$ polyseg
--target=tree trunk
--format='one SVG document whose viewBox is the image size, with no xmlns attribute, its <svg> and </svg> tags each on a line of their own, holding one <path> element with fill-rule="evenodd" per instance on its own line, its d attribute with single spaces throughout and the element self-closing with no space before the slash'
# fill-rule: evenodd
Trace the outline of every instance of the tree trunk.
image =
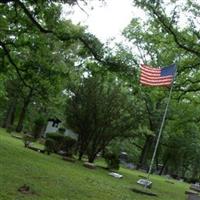
<svg viewBox="0 0 200 200">
<path fill-rule="evenodd" d="M 137 166 L 137 169 L 141 169 L 145 168 L 147 157 L 150 149 L 152 145 L 153 139 L 153 137 L 151 136 L 147 136 L 147 138 L 143 147 L 140 157 L 139 162 Z"/>
<path fill-rule="evenodd" d="M 81 142 L 80 138 L 79 137 L 77 148 L 79 156 L 80 157 L 77 159 L 81 161 L 84 154 L 84 146 Z"/>
<path fill-rule="evenodd" d="M 35 139 L 36 139 L 40 138 L 43 134 L 45 129 L 45 125 L 41 124 L 43 125 L 35 125 L 35 127 L 33 129 L 32 133 Z"/>
<path fill-rule="evenodd" d="M 11 126 L 12 124 L 13 126 L 15 116 L 16 106 L 16 102 L 12 100 L 11 100 L 9 104 L 8 109 L 6 113 L 6 115 L 4 121 L 2 125 L 2 128 L 7 128 Z"/>
<path fill-rule="evenodd" d="M 79 151 L 79 156 L 78 160 L 81 161 L 83 156 L 83 152 L 81 151 Z"/>
<path fill-rule="evenodd" d="M 25 116 L 27 109 L 28 105 L 26 104 L 24 104 L 22 109 L 20 113 L 18 124 L 16 128 L 16 132 L 21 132 L 23 128 L 23 124 L 25 117 Z"/>
<path fill-rule="evenodd" d="M 162 167 L 159 173 L 160 177 L 162 175 L 165 169 L 169 159 L 169 157 L 167 157 L 164 162 Z"/>
<path fill-rule="evenodd" d="M 16 132 L 21 132 L 23 128 L 23 124 L 25 117 L 28 107 L 29 103 L 30 103 L 33 91 L 33 89 L 30 89 L 29 93 L 27 97 L 24 101 L 24 103 L 22 109 L 20 113 L 18 124 L 16 128 Z"/>
<path fill-rule="evenodd" d="M 155 158 L 156 170 L 157 172 L 159 169 L 159 164 L 158 153 Z"/>
<path fill-rule="evenodd" d="M 93 163 L 96 157 L 96 154 L 92 154 L 88 155 L 88 162 Z"/>
<path fill-rule="evenodd" d="M 11 125 L 13 125 L 15 120 L 15 116 L 16 112 L 17 102 L 15 102 L 14 105 L 13 110 L 11 116 L 10 126 Z"/>
</svg>

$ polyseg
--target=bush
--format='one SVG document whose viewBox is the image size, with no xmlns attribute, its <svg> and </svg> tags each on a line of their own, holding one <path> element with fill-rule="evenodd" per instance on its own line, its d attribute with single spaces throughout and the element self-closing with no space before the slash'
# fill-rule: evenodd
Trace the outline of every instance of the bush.
<svg viewBox="0 0 200 200">
<path fill-rule="evenodd" d="M 63 151 L 65 151 L 68 156 L 72 156 L 73 152 L 73 149 L 76 143 L 76 140 L 70 137 L 62 135 L 63 134 L 57 133 L 47 133 L 47 138 L 45 143 L 45 147 L 47 150 L 47 152 L 54 152 L 56 153 L 62 150 Z"/>
<path fill-rule="evenodd" d="M 64 139 L 64 135 L 62 135 L 59 133 L 47 133 L 46 137 L 48 138 L 45 140 L 52 139 L 50 140 L 55 142 L 54 143 L 53 148 L 51 152 L 55 152 L 55 153 L 59 151 L 63 145 Z M 46 142 L 45 145 L 46 147 Z"/>
<path fill-rule="evenodd" d="M 51 139 L 52 138 L 47 138 L 45 142 L 45 152 L 46 150 L 48 154 L 55 152 L 56 152 L 56 144 L 55 140 Z"/>
<path fill-rule="evenodd" d="M 189 178 L 188 181 L 189 183 L 193 183 L 194 184 L 199 182 L 200 180 L 197 178 Z"/>
<path fill-rule="evenodd" d="M 50 138 L 58 142 L 62 142 L 63 138 L 64 140 L 64 135 L 61 134 L 56 132 L 57 133 L 48 133 L 46 134 L 46 138 Z"/>
<path fill-rule="evenodd" d="M 111 170 L 119 170 L 120 165 L 119 165 L 120 163 L 119 156 L 118 154 L 111 151 L 107 151 L 109 152 L 105 152 L 104 157 L 105 160 L 108 166 L 108 169 Z"/>
<path fill-rule="evenodd" d="M 36 118 L 34 121 L 34 124 L 40 126 L 45 124 L 46 122 L 46 120 L 42 117 L 38 117 L 40 118 Z"/>
<path fill-rule="evenodd" d="M 63 135 L 64 135 L 66 129 L 61 127 L 61 128 L 58 129 L 58 132 Z"/>
<path fill-rule="evenodd" d="M 11 133 L 15 131 L 15 127 L 11 125 L 7 127 L 6 130 L 8 133 Z"/>
</svg>

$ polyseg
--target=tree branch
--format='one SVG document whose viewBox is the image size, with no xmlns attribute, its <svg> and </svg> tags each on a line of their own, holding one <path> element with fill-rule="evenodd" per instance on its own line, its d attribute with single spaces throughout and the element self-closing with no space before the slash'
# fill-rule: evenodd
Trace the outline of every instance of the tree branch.
<svg viewBox="0 0 200 200">
<path fill-rule="evenodd" d="M 145 3 L 145 7 L 150 11 L 151 11 L 162 26 L 168 33 L 172 35 L 176 44 L 181 48 L 198 56 L 200 56 L 200 51 L 197 50 L 193 48 L 192 49 L 192 45 L 190 45 L 191 47 L 189 47 L 183 42 L 188 41 L 183 38 L 183 36 L 180 40 L 180 33 L 176 30 L 173 27 L 167 20 L 167 17 L 166 17 L 160 12 L 158 7 L 155 8 L 154 6 L 149 3 Z M 195 43 L 193 43 L 193 46 L 197 46 L 197 44 Z M 179 33 L 179 37 L 178 35 Z"/>
<path fill-rule="evenodd" d="M 8 48 L 7 50 L 6 44 L 0 41 L 0 45 L 3 49 L 5 53 L 5 54 L 7 57 L 9 61 L 14 67 L 20 79 L 26 87 L 31 88 L 33 88 L 25 82 L 20 72 L 20 70 L 13 60 L 10 54 Z"/>
<path fill-rule="evenodd" d="M 16 3 L 21 7 L 24 12 L 32 22 L 40 31 L 40 32 L 45 33 L 53 33 L 53 31 L 49 30 L 46 29 L 41 26 L 32 15 L 30 12 L 23 3 L 19 0 L 15 0 L 15 4 Z"/>
</svg>

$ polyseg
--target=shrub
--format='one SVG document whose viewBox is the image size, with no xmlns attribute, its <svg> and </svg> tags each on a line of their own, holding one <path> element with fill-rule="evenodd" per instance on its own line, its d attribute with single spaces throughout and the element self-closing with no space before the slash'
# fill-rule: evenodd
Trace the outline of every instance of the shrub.
<svg viewBox="0 0 200 200">
<path fill-rule="evenodd" d="M 64 135 L 62 135 L 59 133 L 47 133 L 46 137 L 48 138 L 46 139 L 50 139 L 54 141 L 54 145 L 52 153 L 53 152 L 57 152 L 62 149 L 61 148 L 63 145 L 64 139 Z"/>
<path fill-rule="evenodd" d="M 34 121 L 34 124 L 40 126 L 45 124 L 46 122 L 46 120 L 42 117 L 38 117 L 40 118 L 36 118 Z"/>
<path fill-rule="evenodd" d="M 47 138 L 45 143 L 45 147 L 47 152 L 55 152 L 55 153 L 61 150 L 65 151 L 68 156 L 72 156 L 74 147 L 76 143 L 76 140 L 70 137 L 62 135 L 63 134 L 57 133 L 47 133 Z"/>
<path fill-rule="evenodd" d="M 58 142 L 60 142 L 64 139 L 64 135 L 61 134 L 56 132 L 57 133 L 47 133 L 46 136 L 48 138 L 50 138 Z"/>
<path fill-rule="evenodd" d="M 7 127 L 6 130 L 8 133 L 11 133 L 15 131 L 15 127 L 11 125 Z"/>
<path fill-rule="evenodd" d="M 120 165 L 119 167 L 120 162 L 119 157 L 119 155 L 118 154 L 111 151 L 107 151 L 109 152 L 105 152 L 104 157 L 105 160 L 108 166 L 108 169 L 111 170 L 119 170 Z"/>
<path fill-rule="evenodd" d="M 61 127 L 61 128 L 58 129 L 58 132 L 63 135 L 64 135 L 66 129 Z"/>
<path fill-rule="evenodd" d="M 189 178 L 188 181 L 189 183 L 193 183 L 194 184 L 199 182 L 200 180 L 197 178 Z"/>
<path fill-rule="evenodd" d="M 51 139 L 52 138 L 47 138 L 45 142 L 45 152 L 46 150 L 48 154 L 55 152 L 56 152 L 56 144 L 55 140 Z"/>
</svg>

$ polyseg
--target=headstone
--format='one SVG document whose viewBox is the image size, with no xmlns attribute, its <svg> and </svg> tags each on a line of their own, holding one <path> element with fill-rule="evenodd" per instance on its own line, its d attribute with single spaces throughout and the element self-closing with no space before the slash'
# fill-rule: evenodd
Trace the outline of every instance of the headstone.
<svg viewBox="0 0 200 200">
<path fill-rule="evenodd" d="M 172 179 L 173 178 L 169 175 L 164 176 L 168 179 Z"/>
<path fill-rule="evenodd" d="M 94 163 L 86 162 L 82 165 L 85 167 L 91 169 L 95 169 L 96 167 L 96 165 Z"/>
<path fill-rule="evenodd" d="M 110 172 L 109 175 L 119 179 L 124 177 L 123 176 L 123 175 L 113 172 Z"/>
<path fill-rule="evenodd" d="M 143 186 L 147 188 L 151 188 L 152 186 L 152 182 L 146 179 L 139 179 L 137 182 L 138 184 Z"/>
<path fill-rule="evenodd" d="M 17 139 L 23 140 L 22 139 L 24 138 L 22 136 L 16 135 L 11 134 L 11 136 Z"/>
<path fill-rule="evenodd" d="M 44 149 L 40 149 L 32 146 L 28 146 L 28 149 L 30 149 L 37 152 L 42 153 L 46 152 L 45 151 Z"/>
<path fill-rule="evenodd" d="M 58 154 L 62 156 L 65 156 L 66 154 L 66 152 L 62 150 L 58 151 Z"/>
<path fill-rule="evenodd" d="M 74 164 L 75 160 L 75 159 L 70 157 L 65 156 L 64 155 L 63 160 L 71 162 L 73 162 Z"/>
<path fill-rule="evenodd" d="M 196 191 L 196 192 L 200 192 L 200 185 L 196 183 L 197 184 L 192 184 L 190 187 L 190 189 Z"/>
<path fill-rule="evenodd" d="M 192 195 L 198 195 L 198 192 L 190 190 L 186 191 L 185 190 L 185 194 Z"/>
<path fill-rule="evenodd" d="M 190 195 L 192 194 L 188 195 L 188 200 L 200 200 L 200 196 L 196 195 Z"/>
<path fill-rule="evenodd" d="M 135 169 L 136 168 L 134 164 L 132 163 L 127 163 L 126 166 L 128 169 Z"/>
</svg>

